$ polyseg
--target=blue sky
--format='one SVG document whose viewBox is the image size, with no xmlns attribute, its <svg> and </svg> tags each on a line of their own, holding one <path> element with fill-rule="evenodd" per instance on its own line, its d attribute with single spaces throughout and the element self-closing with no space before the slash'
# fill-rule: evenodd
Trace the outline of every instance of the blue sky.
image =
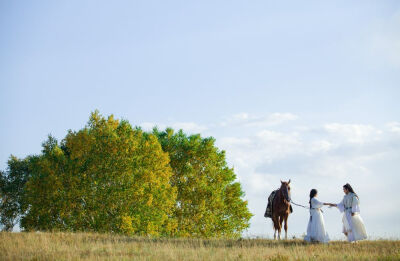
<svg viewBox="0 0 400 261">
<path fill-rule="evenodd" d="M 400 134 L 400 2 L 392 1 L 136 1 L 0 1 L 0 168 L 4 170 L 10 153 L 20 157 L 40 152 L 42 142 L 50 132 L 61 140 L 69 129 L 78 129 L 84 126 L 91 111 L 98 109 L 105 115 L 111 114 L 147 128 L 154 125 L 182 128 L 188 132 L 216 137 L 218 146 L 226 150 L 229 164 L 235 167 L 238 178 L 242 183 L 254 217 L 248 234 L 266 236 L 272 233 L 271 225 L 262 216 L 267 195 L 283 179 L 292 178 L 295 198 L 306 203 L 309 189 L 315 187 L 320 190 L 320 200 L 339 201 L 342 196 L 341 186 L 350 180 L 362 198 L 362 211 L 371 236 L 400 236 L 400 213 L 395 184 L 399 184 Z M 307 214 L 303 209 L 297 209 L 290 219 L 290 233 L 298 236 L 306 230 Z M 340 239 L 340 214 L 329 208 L 326 213 L 329 234 Z M 384 201 L 377 197 L 387 190 L 388 199 Z"/>
</svg>

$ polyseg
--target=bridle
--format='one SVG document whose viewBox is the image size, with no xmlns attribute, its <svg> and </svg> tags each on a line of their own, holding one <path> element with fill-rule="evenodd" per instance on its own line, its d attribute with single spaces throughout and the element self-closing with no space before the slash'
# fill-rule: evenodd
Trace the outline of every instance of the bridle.
<svg viewBox="0 0 400 261">
<path fill-rule="evenodd" d="M 282 194 L 284 199 L 288 202 L 290 203 L 291 201 L 290 193 L 289 192 L 288 185 L 283 186 L 283 183 L 281 187 L 279 190 Z"/>
</svg>

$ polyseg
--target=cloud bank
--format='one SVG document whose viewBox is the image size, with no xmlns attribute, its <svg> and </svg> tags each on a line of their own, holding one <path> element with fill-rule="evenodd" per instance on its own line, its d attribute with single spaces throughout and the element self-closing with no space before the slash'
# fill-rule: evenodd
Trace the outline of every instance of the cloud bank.
<svg viewBox="0 0 400 261">
<path fill-rule="evenodd" d="M 319 189 L 319 197 L 322 202 L 338 202 L 343 198 L 342 185 L 348 182 L 354 186 L 362 201 L 361 209 L 370 235 L 374 237 L 393 237 L 400 234 L 400 226 L 398 222 L 389 226 L 387 222 L 400 218 L 400 210 L 394 207 L 400 205 L 400 200 L 396 194 L 400 180 L 398 173 L 400 158 L 400 122 L 392 121 L 379 126 L 368 124 L 331 122 L 315 123 L 309 124 L 293 113 L 273 113 L 266 115 L 254 115 L 247 113 L 238 113 L 220 121 L 202 125 L 191 122 L 174 122 L 158 124 L 147 123 L 142 125 L 149 129 L 156 124 L 160 127 L 171 126 L 177 129 L 181 128 L 190 133 L 200 133 L 205 136 L 215 136 L 218 147 L 226 151 L 228 163 L 233 166 L 246 194 L 250 209 L 255 215 L 251 222 L 251 226 L 246 236 L 272 236 L 271 222 L 263 217 L 267 198 L 270 192 L 278 187 L 281 180 L 292 179 L 292 199 L 303 205 L 307 205 L 309 189 L 314 188 Z M 308 210 L 296 207 L 294 212 L 289 219 L 289 235 L 299 237 L 305 232 L 308 219 Z M 341 214 L 335 209 L 326 209 L 325 216 L 328 231 L 333 239 L 341 239 Z"/>
</svg>

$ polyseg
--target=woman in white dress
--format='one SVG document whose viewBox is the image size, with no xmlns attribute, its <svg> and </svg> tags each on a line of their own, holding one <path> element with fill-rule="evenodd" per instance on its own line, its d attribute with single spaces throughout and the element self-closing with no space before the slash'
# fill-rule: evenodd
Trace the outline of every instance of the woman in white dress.
<svg viewBox="0 0 400 261">
<path fill-rule="evenodd" d="M 309 242 L 316 242 L 329 243 L 329 237 L 325 229 L 324 220 L 323 215 L 321 209 L 324 205 L 330 205 L 332 204 L 320 202 L 316 198 L 318 192 L 315 188 L 310 191 L 310 218 L 307 229 L 307 234 L 304 239 Z"/>
<path fill-rule="evenodd" d="M 367 235 L 363 220 L 360 215 L 359 201 L 359 197 L 354 191 L 350 184 L 346 183 L 343 188 L 345 195 L 341 203 L 337 204 L 332 204 L 332 206 L 336 206 L 340 211 L 345 213 L 344 214 L 342 219 L 343 223 L 343 232 L 346 236 L 349 242 L 351 242 L 366 239 Z"/>
</svg>

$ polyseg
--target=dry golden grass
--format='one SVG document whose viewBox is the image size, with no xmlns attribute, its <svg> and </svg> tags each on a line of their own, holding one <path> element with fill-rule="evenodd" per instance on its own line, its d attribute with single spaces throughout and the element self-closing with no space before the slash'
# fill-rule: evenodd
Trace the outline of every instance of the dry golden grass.
<svg viewBox="0 0 400 261">
<path fill-rule="evenodd" d="M 275 241 L 264 239 L 244 239 L 234 240 L 214 239 L 210 240 L 202 239 L 153 239 L 104 234 L 80 233 L 9 233 L 1 232 L 0 237 L 0 260 L 7 260 L 400 260 L 400 241 L 381 240 L 377 241 L 366 241 L 355 244 L 344 242 L 332 242 L 327 245 L 319 244 L 307 244 L 301 240 Z"/>
</svg>

